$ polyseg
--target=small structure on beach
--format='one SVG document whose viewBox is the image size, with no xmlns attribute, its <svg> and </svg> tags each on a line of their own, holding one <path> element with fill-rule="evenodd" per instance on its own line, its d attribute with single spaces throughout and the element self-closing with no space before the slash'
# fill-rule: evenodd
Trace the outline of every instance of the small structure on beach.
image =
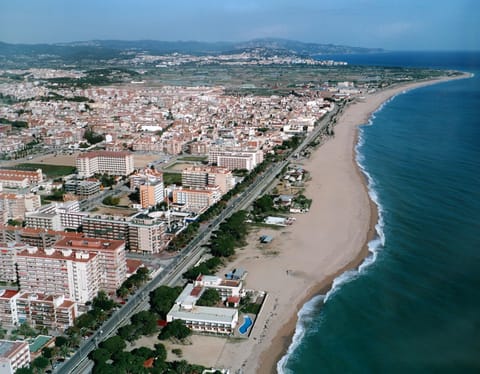
<svg viewBox="0 0 480 374">
<path fill-rule="evenodd" d="M 269 244 L 273 239 L 273 237 L 268 235 L 262 235 L 260 238 L 260 242 L 263 244 Z"/>
</svg>

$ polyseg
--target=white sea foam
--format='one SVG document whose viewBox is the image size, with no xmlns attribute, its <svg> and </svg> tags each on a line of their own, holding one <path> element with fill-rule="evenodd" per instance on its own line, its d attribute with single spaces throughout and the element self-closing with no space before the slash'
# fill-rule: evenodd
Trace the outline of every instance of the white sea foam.
<svg viewBox="0 0 480 374">
<path fill-rule="evenodd" d="M 376 235 L 368 244 L 368 250 L 370 253 L 356 269 L 346 271 L 334 279 L 330 290 L 324 295 L 318 295 L 314 297 L 306 303 L 297 314 L 298 318 L 295 332 L 290 345 L 286 353 L 277 364 L 277 372 L 281 374 L 290 374 L 291 372 L 285 367 L 288 361 L 302 341 L 305 335 L 308 324 L 312 319 L 312 314 L 314 307 L 320 302 L 326 303 L 343 285 L 355 279 L 360 275 L 365 273 L 370 266 L 375 262 L 378 256 L 378 252 L 381 251 L 385 244 L 384 223 L 384 209 L 380 201 L 376 188 L 376 183 L 364 166 L 365 157 L 360 151 L 365 142 L 363 129 L 361 127 L 359 130 L 357 143 L 355 147 L 357 165 L 365 176 L 367 180 L 368 193 L 371 200 L 376 204 L 378 212 L 378 220 L 375 226 Z M 372 125 L 377 113 L 383 109 L 385 105 L 396 98 L 398 94 L 393 96 L 383 103 L 376 111 L 372 113 L 368 121 L 364 126 L 368 126 Z M 401 94 L 406 93 L 404 90 Z"/>
<path fill-rule="evenodd" d="M 295 332 L 290 345 L 286 353 L 280 360 L 277 364 L 277 372 L 280 374 L 288 374 L 292 372 L 285 367 L 288 360 L 296 349 L 303 339 L 307 330 L 318 307 L 319 303 L 323 303 L 325 296 L 323 295 L 317 295 L 304 304 L 297 314 L 298 319 Z"/>
</svg>

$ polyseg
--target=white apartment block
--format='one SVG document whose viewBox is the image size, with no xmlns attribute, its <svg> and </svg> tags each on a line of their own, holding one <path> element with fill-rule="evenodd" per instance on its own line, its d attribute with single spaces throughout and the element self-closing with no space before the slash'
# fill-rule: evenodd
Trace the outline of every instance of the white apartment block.
<svg viewBox="0 0 480 374">
<path fill-rule="evenodd" d="M 60 251 L 50 248 L 42 251 L 32 247 L 17 254 L 17 263 L 20 286 L 22 290 L 33 292 L 39 292 L 50 294 L 64 295 L 68 298 L 77 302 L 83 304 L 92 299 L 97 295 L 99 288 L 100 271 L 98 257 L 96 253 L 75 252 L 67 249 Z"/>
<path fill-rule="evenodd" d="M 219 186 L 223 195 L 235 186 L 234 178 L 230 169 L 211 166 L 193 166 L 183 169 L 182 174 L 182 186 L 192 188 L 200 189 L 209 186 Z"/>
<path fill-rule="evenodd" d="M 20 294 L 18 290 L 2 289 L 0 291 L 0 323 L 5 327 L 10 327 L 17 326 L 19 322 L 18 314 L 17 309 L 17 300 Z"/>
<path fill-rule="evenodd" d="M 147 254 L 157 254 L 164 250 L 168 242 L 165 236 L 165 223 L 153 218 L 148 217 L 142 218 L 136 217 L 131 222 L 129 226 L 129 231 L 130 251 L 132 251 Z"/>
<path fill-rule="evenodd" d="M 6 243 L 4 242 L 0 242 L 0 281 L 5 282 L 12 283 L 17 281 L 17 277 L 15 265 L 17 258 L 17 253 L 26 250 L 31 247 L 30 245 L 17 242 L 11 241 Z"/>
<path fill-rule="evenodd" d="M 63 230 L 60 215 L 55 213 L 37 212 L 30 212 L 25 214 L 25 223 L 26 227 L 42 229 L 59 231 Z"/>
<path fill-rule="evenodd" d="M 41 206 L 41 200 L 39 195 L 31 194 L 32 193 L 24 194 L 4 193 L 0 193 L 0 211 L 5 212 L 8 219 L 23 219 L 26 212 L 33 212 Z"/>
<path fill-rule="evenodd" d="M 30 363 L 30 354 L 29 345 L 27 341 L 16 341 L 0 340 L 0 374 L 13 374 L 20 368 L 24 367 L 28 367 Z"/>
<path fill-rule="evenodd" d="M 223 167 L 230 170 L 241 169 L 245 169 L 249 171 L 253 170 L 257 165 L 263 162 L 263 152 L 260 150 L 233 150 L 218 148 L 212 148 L 209 152 L 209 163 L 215 164 L 219 167 Z"/>
<path fill-rule="evenodd" d="M 63 331 L 67 328 L 73 325 L 78 313 L 77 303 L 68 299 L 63 295 L 51 295 L 39 293 L 22 292 L 16 299 L 17 312 L 19 323 L 29 323 L 32 327 L 37 328 L 57 329 Z"/>
<path fill-rule="evenodd" d="M 127 176 L 134 171 L 134 166 L 133 155 L 129 152 L 101 151 L 94 152 L 90 152 L 82 153 L 77 157 L 76 162 L 77 171 L 80 178 L 87 178 L 97 173 L 103 174 L 104 173 L 111 175 Z"/>
<path fill-rule="evenodd" d="M 182 187 L 172 190 L 173 203 L 176 204 L 185 206 L 186 209 L 197 213 L 201 212 L 205 210 L 209 207 L 217 202 L 221 199 L 222 194 L 218 186 L 208 187 L 202 190 L 196 189 L 190 189 Z"/>
<path fill-rule="evenodd" d="M 123 240 L 111 240 L 91 238 L 74 239 L 68 238 L 63 238 L 56 242 L 53 248 L 58 251 L 72 251 L 79 253 L 95 254 L 98 258 L 99 270 L 99 288 L 113 294 L 120 286 L 126 278 L 127 269 L 126 268 L 125 243 Z"/>
</svg>

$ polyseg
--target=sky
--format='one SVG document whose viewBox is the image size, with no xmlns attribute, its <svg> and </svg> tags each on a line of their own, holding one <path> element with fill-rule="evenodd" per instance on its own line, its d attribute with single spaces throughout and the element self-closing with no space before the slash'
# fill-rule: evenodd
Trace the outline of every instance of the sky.
<svg viewBox="0 0 480 374">
<path fill-rule="evenodd" d="M 476 0 L 254 0 L 84 0 L 80 1 L 60 0 L 0 0 L 0 41 L 12 43 L 50 43 L 104 39 L 133 40 L 145 39 L 170 41 L 185 40 L 210 41 L 244 41 L 257 38 L 274 37 L 310 42 L 398 50 L 480 50 L 480 1 Z"/>
</svg>

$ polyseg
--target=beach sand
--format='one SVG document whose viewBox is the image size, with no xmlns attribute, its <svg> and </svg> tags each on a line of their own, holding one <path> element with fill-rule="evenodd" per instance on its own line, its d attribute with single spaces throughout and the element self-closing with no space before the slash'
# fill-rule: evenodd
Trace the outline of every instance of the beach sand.
<svg viewBox="0 0 480 374">
<path fill-rule="evenodd" d="M 367 95 L 364 100 L 350 104 L 337 121 L 335 136 L 315 151 L 310 158 L 300 163 L 312 174 L 304 195 L 314 200 L 310 210 L 307 214 L 294 215 L 297 219 L 293 225 L 280 229 L 257 229 L 249 235 L 249 243 L 244 249 L 238 250 L 235 259 L 219 272 L 238 267 L 248 270 L 245 288 L 266 291 L 268 296 L 248 341 L 230 339 L 219 345 L 218 338 L 203 337 L 199 339 L 203 347 L 211 345 L 211 349 L 202 349 L 210 355 L 202 355 L 202 364 L 219 368 L 230 368 L 232 372 L 255 373 L 267 373 L 276 372 L 276 364 L 288 348 L 295 330 L 298 312 L 304 303 L 317 294 L 323 294 L 330 288 L 334 278 L 349 269 L 356 268 L 368 254 L 367 244 L 374 237 L 377 220 L 377 208 L 369 198 L 365 178 L 360 172 L 355 160 L 355 147 L 357 140 L 358 125 L 366 123 L 373 112 L 391 97 L 405 90 L 437 82 L 431 81 L 404 85 Z M 183 350 L 185 359 L 195 363 L 195 347 L 191 346 Z M 257 239 L 264 234 L 273 236 L 273 241 L 264 248 Z"/>
</svg>

